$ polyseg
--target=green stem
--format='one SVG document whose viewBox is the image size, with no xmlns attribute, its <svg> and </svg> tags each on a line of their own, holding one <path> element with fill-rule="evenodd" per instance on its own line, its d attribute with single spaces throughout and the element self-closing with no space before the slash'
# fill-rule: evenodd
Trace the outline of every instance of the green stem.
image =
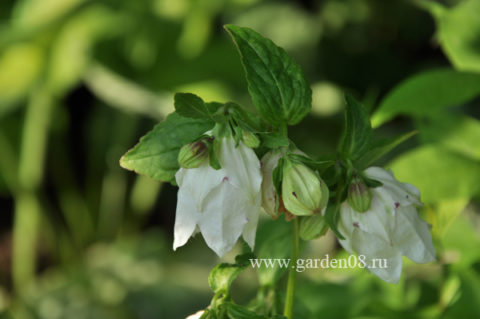
<svg viewBox="0 0 480 319">
<path fill-rule="evenodd" d="M 14 290 L 20 294 L 34 278 L 38 228 L 41 212 L 41 206 L 37 193 L 42 181 L 45 154 L 52 102 L 49 94 L 40 89 L 32 93 L 26 111 L 20 153 L 18 171 L 18 189 L 15 194 L 15 213 L 13 229 L 13 248 L 12 267 Z"/>
<path fill-rule="evenodd" d="M 279 126 L 280 133 L 286 137 L 288 137 L 288 127 L 286 123 L 284 123 Z"/>
<path fill-rule="evenodd" d="M 284 316 L 288 318 L 288 319 L 292 319 L 293 315 L 293 311 L 295 295 L 296 283 L 296 273 L 297 273 L 295 265 L 297 264 L 297 260 L 299 255 L 299 225 L 298 218 L 293 218 L 293 234 L 292 251 L 290 265 L 292 265 L 289 270 L 287 287 L 285 304 L 284 311 Z"/>
</svg>

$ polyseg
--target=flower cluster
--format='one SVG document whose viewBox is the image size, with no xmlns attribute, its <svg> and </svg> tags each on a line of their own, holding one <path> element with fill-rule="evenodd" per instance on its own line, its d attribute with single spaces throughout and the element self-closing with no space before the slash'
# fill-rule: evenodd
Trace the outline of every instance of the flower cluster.
<svg viewBox="0 0 480 319">
<path fill-rule="evenodd" d="M 226 29 L 235 43 L 245 70 L 249 93 L 255 108 L 254 112 L 235 103 L 204 102 L 200 97 L 190 93 L 177 93 L 174 98 L 175 112 L 158 125 L 121 159 L 121 163 L 124 167 L 179 186 L 174 231 L 173 250 L 186 244 L 194 234 L 201 233 L 207 245 L 220 257 L 231 251 L 241 237 L 254 250 L 258 221 L 262 210 L 274 220 L 281 218 L 293 223 L 292 259 L 297 258 L 300 238 L 306 241 L 321 237 L 330 228 L 348 252 L 364 256 L 365 266 L 375 275 L 388 282 L 398 282 L 401 272 L 403 255 L 417 263 L 425 263 L 435 260 L 435 253 L 428 224 L 419 217 L 418 208 L 422 205 L 418 189 L 411 185 L 397 181 L 391 172 L 373 165 L 375 161 L 411 135 L 397 139 L 376 141 L 366 109 L 350 95 L 346 95 L 344 128 L 336 151 L 320 159 L 314 159 L 297 148 L 288 135 L 288 126 L 299 124 L 312 108 L 312 92 L 301 70 L 284 50 L 251 29 L 227 25 Z M 215 294 L 209 307 L 191 318 L 232 318 L 259 318 L 256 313 L 234 304 L 229 296 L 230 284 L 246 264 L 239 255 L 235 264 L 219 264 L 210 274 L 209 283 Z M 295 274 L 289 275 L 287 299 L 283 315 L 290 319 L 293 315 L 293 293 Z M 373 268 L 375 259 L 386 260 L 387 267 Z"/>
<path fill-rule="evenodd" d="M 267 151 L 260 161 L 253 149 L 245 145 L 243 137 L 237 139 L 233 128 L 213 130 L 218 133 L 206 132 L 207 138 L 185 145 L 179 153 L 180 168 L 175 176 L 179 189 L 174 235 L 174 249 L 184 245 L 195 232 L 201 232 L 208 246 L 220 256 L 231 250 L 241 236 L 253 250 L 257 225 L 261 208 L 275 220 L 283 213 L 287 220 L 309 216 L 319 216 L 316 221 L 324 215 L 330 199 L 328 187 L 317 171 L 299 159 L 306 158 L 305 154 L 297 149 L 282 147 Z M 353 177 L 348 188 L 348 194 L 339 207 L 339 218 L 338 229 L 344 238 L 338 240 L 347 251 L 366 256 L 366 265 L 372 264 L 370 260 L 381 258 L 388 260 L 387 268 L 368 268 L 371 272 L 388 282 L 397 282 L 400 277 L 403 254 L 418 264 L 435 261 L 435 254 L 428 226 L 418 215 L 417 207 L 421 206 L 419 191 L 412 185 L 398 182 L 390 172 L 378 167 L 370 167 L 360 174 Z M 217 145 L 215 153 L 221 168 L 215 169 L 210 164 L 212 141 Z M 316 232 L 319 226 L 305 219 L 302 224 Z M 364 180 L 377 182 L 376 187 L 368 187 Z M 248 139 L 259 140 L 253 134 Z"/>
</svg>

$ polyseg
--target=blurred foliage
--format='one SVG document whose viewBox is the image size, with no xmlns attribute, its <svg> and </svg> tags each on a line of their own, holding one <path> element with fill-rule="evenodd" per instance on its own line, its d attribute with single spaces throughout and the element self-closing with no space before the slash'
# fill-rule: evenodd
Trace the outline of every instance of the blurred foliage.
<svg viewBox="0 0 480 319">
<path fill-rule="evenodd" d="M 344 90 L 358 96 L 372 112 L 377 136 L 389 138 L 417 129 L 420 133 L 377 164 L 389 166 L 400 180 L 419 186 L 425 205 L 423 215 L 432 225 L 439 262 L 420 266 L 407 262 L 403 280 L 397 285 L 385 284 L 362 269 L 310 270 L 301 275 L 296 309 L 298 318 L 480 318 L 480 185 L 480 103 L 479 97 L 480 47 L 480 2 L 476 0 L 431 1 L 333 0 L 274 1 L 260 0 L 16 0 L 0 1 L 0 213 L 0 316 L 7 318 L 181 318 L 207 306 L 211 296 L 208 286 L 208 272 L 218 261 L 198 238 L 174 254 L 171 249 L 176 189 L 120 169 L 118 158 L 157 122 L 173 109 L 173 92 L 193 92 L 208 101 L 236 100 L 251 107 L 240 61 L 221 25 L 228 23 L 249 26 L 286 49 L 302 67 L 313 88 L 313 109 L 309 117 L 291 132 L 301 149 L 318 157 L 335 149 L 341 129 Z M 278 269 L 273 274 L 261 270 L 259 282 L 252 270 L 242 274 L 232 287 L 233 298 L 240 303 L 251 298 L 256 286 L 262 286 L 256 309 L 277 307 L 281 296 L 269 283 L 283 274 Z M 258 230 L 258 256 L 283 256 L 288 247 L 282 227 L 265 221 Z M 305 257 L 344 256 L 330 233 L 306 247 Z M 232 263 L 235 251 L 224 258 Z"/>
</svg>

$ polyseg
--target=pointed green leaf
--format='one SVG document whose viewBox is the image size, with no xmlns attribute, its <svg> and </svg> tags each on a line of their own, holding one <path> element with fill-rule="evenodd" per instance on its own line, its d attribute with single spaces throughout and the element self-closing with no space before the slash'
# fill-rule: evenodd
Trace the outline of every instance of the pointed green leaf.
<svg viewBox="0 0 480 319">
<path fill-rule="evenodd" d="M 372 130 L 368 116 L 364 107 L 351 96 L 351 95 L 346 94 L 345 125 L 340 143 L 339 150 L 343 158 L 349 158 L 353 160 L 357 159 L 365 153 L 369 147 L 372 135 Z"/>
<path fill-rule="evenodd" d="M 288 146 L 289 145 L 289 141 L 287 137 L 286 137 L 282 134 L 275 132 L 267 132 L 263 133 L 259 133 L 260 138 L 263 146 L 272 149 Z"/>
<path fill-rule="evenodd" d="M 337 238 L 342 240 L 346 238 L 339 232 L 338 228 L 339 208 L 338 204 L 330 204 L 327 208 L 324 216 L 325 220 L 330 228 L 337 237 Z"/>
<path fill-rule="evenodd" d="M 211 117 L 210 113 L 206 105 L 202 99 L 195 94 L 187 93 L 176 93 L 174 97 L 174 103 L 176 112 L 180 115 L 184 117 L 195 118 L 206 118 Z"/>
<path fill-rule="evenodd" d="M 417 134 L 417 131 L 412 131 L 397 137 L 381 139 L 373 142 L 370 148 L 360 159 L 356 161 L 355 166 L 357 169 L 362 170 L 366 168 L 395 148 L 395 147 Z"/>
<path fill-rule="evenodd" d="M 260 115 L 272 125 L 279 125 L 286 124 L 293 125 L 298 123 L 311 110 L 312 92 L 300 68 L 287 54 L 283 49 L 277 46 L 270 40 L 265 38 L 256 32 L 248 28 L 244 28 L 230 25 L 224 27 L 231 35 L 240 55 L 246 74 L 249 92 Z"/>
<path fill-rule="evenodd" d="M 182 146 L 195 140 L 204 133 L 212 128 L 214 123 L 208 120 L 186 118 L 181 116 L 176 113 L 172 113 L 162 122 L 154 127 L 154 129 L 141 138 L 138 144 L 121 158 L 120 163 L 122 167 L 150 177 L 157 180 L 169 182 L 174 182 L 174 176 L 179 167 L 177 159 L 179 151 Z"/>
</svg>

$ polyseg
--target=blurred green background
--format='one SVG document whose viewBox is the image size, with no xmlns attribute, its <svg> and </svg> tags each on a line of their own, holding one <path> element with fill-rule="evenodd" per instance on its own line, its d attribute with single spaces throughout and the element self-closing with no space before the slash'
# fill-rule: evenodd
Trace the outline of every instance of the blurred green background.
<svg viewBox="0 0 480 319">
<path fill-rule="evenodd" d="M 207 281 L 209 270 L 220 261 L 198 236 L 174 253 L 171 248 L 176 199 L 176 188 L 121 169 L 118 159 L 173 108 L 173 92 L 193 92 L 208 101 L 234 101 L 251 106 L 239 57 L 221 25 L 228 23 L 251 27 L 287 50 L 304 70 L 313 88 L 313 111 L 303 123 L 291 129 L 292 138 L 303 151 L 317 157 L 335 150 L 342 124 L 343 92 L 350 92 L 362 101 L 374 115 L 374 126 L 390 118 L 394 119 L 376 129 L 377 137 L 389 137 L 416 130 L 420 132 L 378 164 L 390 166 L 399 180 L 418 185 L 422 193 L 424 218 L 431 224 L 438 257 L 436 264 L 418 265 L 407 262 L 399 285 L 386 284 L 363 269 L 311 270 L 301 273 L 296 308 L 296 318 L 480 318 L 480 27 L 480 1 L 297 0 L 293 1 L 241 0 L 1 0 L 0 9 L 0 318 L 82 319 L 182 318 L 207 306 L 212 296 Z M 331 233 L 307 246 L 303 257 L 346 256 Z M 258 284 L 255 273 L 250 269 L 234 284 L 234 299 L 241 304 L 254 297 Z M 275 236 L 276 230 L 265 215 L 259 228 L 257 248 Z M 231 262 L 240 248 L 223 258 Z M 379 108 L 388 112 L 374 113 Z"/>
</svg>

